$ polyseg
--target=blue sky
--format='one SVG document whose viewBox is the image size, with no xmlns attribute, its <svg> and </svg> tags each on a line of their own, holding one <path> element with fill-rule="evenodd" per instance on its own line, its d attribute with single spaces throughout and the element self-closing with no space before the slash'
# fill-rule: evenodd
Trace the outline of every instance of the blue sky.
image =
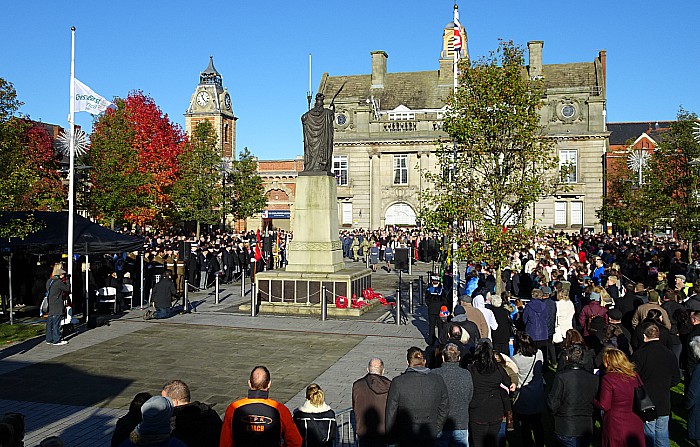
<svg viewBox="0 0 700 447">
<path fill-rule="evenodd" d="M 452 0 L 338 1 L 305 0 L 296 2 L 264 1 L 123 1 L 15 0 L 3 4 L 3 37 L 0 76 L 13 83 L 24 105 L 20 111 L 31 118 L 65 126 L 68 112 L 71 26 L 76 26 L 76 77 L 105 97 L 123 96 L 137 88 L 150 96 L 173 121 L 184 126 L 184 111 L 210 55 L 230 92 L 237 121 L 237 149 L 246 146 L 261 159 L 293 158 L 303 153 L 300 115 L 305 111 L 308 86 L 308 54 L 313 53 L 313 91 L 317 89 L 323 71 L 335 75 L 370 73 L 370 51 L 381 50 L 388 52 L 388 72 L 437 70 L 442 30 L 452 18 Z M 608 122 L 674 119 L 680 105 L 700 114 L 700 1 L 691 0 L 663 3 L 642 0 L 567 2 L 549 0 L 481 2 L 459 0 L 461 20 L 468 32 L 471 57 L 483 56 L 496 47 L 500 37 L 525 46 L 528 40 L 544 40 L 543 63 L 592 61 L 602 48 L 608 51 Z M 91 116 L 80 112 L 75 121 L 90 130 Z"/>
</svg>

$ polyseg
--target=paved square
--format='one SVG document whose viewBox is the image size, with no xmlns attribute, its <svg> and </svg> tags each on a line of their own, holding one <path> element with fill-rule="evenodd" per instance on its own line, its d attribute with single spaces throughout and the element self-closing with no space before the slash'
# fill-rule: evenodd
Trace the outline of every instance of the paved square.
<svg viewBox="0 0 700 447">
<path fill-rule="evenodd" d="M 110 408 L 126 410 L 134 395 L 144 390 L 156 394 L 168 380 L 177 378 L 185 381 L 191 388 L 192 398 L 211 404 L 221 415 L 230 402 L 246 395 L 248 374 L 254 365 L 263 364 L 270 368 L 273 382 L 271 396 L 282 402 L 289 400 L 364 339 L 360 336 L 262 330 L 254 330 L 192 325 L 157 324 L 101 343 L 5 374 L 0 379 L 0 399 Z"/>
</svg>

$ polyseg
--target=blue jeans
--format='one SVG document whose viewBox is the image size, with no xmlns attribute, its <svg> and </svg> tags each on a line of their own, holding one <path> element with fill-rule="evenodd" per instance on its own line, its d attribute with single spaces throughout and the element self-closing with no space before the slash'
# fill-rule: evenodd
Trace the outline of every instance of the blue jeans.
<svg viewBox="0 0 700 447">
<path fill-rule="evenodd" d="M 46 326 L 46 341 L 49 343 L 58 343 L 61 338 L 61 328 L 60 323 L 63 317 L 62 315 L 49 315 L 47 319 Z"/>
<path fill-rule="evenodd" d="M 171 317 L 173 314 L 173 309 L 171 308 L 156 308 L 154 318 L 159 319 L 163 319 Z"/>
<path fill-rule="evenodd" d="M 669 415 L 665 416 L 659 416 L 657 419 L 644 423 L 644 431 L 646 443 L 646 447 L 669 447 L 670 445 L 668 423 L 669 425 Z"/>
<path fill-rule="evenodd" d="M 562 447 L 588 447 L 590 444 L 590 436 L 587 435 L 583 436 L 573 437 L 575 436 L 566 436 L 557 434 L 556 436 L 557 440 Z"/>
<path fill-rule="evenodd" d="M 453 446 L 462 447 L 469 447 L 468 432 L 467 428 L 460 430 L 450 430 L 442 431 L 438 436 L 438 438 L 435 443 L 435 447 L 449 447 Z"/>
</svg>

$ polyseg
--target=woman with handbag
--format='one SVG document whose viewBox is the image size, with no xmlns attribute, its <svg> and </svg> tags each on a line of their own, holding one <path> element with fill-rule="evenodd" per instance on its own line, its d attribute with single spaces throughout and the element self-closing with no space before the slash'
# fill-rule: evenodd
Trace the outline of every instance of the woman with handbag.
<svg viewBox="0 0 700 447">
<path fill-rule="evenodd" d="M 595 406 L 603 411 L 602 438 L 602 447 L 644 447 L 645 443 L 643 420 L 634 412 L 635 389 L 643 384 L 634 370 L 634 366 L 623 352 L 618 349 L 611 348 L 603 352 L 603 363 L 607 371 L 601 381 L 599 396 L 594 402 Z"/>
<path fill-rule="evenodd" d="M 526 332 L 517 332 L 515 339 L 515 354 L 512 361 L 517 365 L 519 379 L 513 402 L 513 411 L 520 430 L 524 447 L 544 447 L 544 430 L 542 422 L 542 414 L 546 409 L 545 405 L 546 401 L 543 374 L 544 357 L 541 350 L 537 349 L 531 337 Z"/>
</svg>

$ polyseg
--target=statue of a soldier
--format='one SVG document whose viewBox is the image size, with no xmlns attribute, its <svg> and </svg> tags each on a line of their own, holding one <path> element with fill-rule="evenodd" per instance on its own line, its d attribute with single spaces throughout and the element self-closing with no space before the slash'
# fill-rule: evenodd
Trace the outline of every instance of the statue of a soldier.
<svg viewBox="0 0 700 447">
<path fill-rule="evenodd" d="M 301 116 L 303 129 L 304 141 L 304 172 L 324 172 L 332 176 L 333 161 L 332 163 L 335 106 L 332 102 L 330 108 L 325 108 L 323 104 L 325 96 L 321 93 L 317 93 L 314 107 Z"/>
</svg>

